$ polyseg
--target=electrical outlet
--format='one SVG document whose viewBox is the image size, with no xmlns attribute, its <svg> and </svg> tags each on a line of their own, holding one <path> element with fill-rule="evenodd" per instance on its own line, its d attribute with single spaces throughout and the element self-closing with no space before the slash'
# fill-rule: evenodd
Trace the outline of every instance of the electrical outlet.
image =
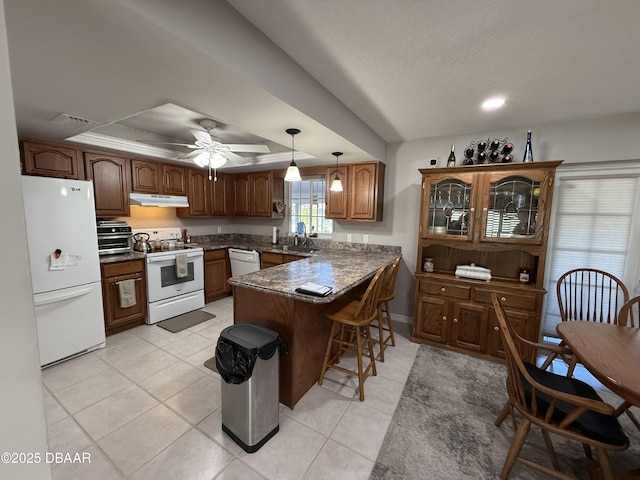
<svg viewBox="0 0 640 480">
<path fill-rule="evenodd" d="M 218 226 L 217 229 L 217 233 L 222 233 L 222 227 Z"/>
<path fill-rule="evenodd" d="M 347 234 L 347 242 L 352 242 L 352 234 Z"/>
<path fill-rule="evenodd" d="M 363 243 L 367 244 L 369 241 L 368 234 L 363 234 Z"/>
</svg>

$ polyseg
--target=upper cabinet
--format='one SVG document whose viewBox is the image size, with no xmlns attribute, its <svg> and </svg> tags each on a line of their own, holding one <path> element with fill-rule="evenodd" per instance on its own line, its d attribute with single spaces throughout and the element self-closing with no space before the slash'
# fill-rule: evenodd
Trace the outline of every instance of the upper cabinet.
<svg viewBox="0 0 640 480">
<path fill-rule="evenodd" d="M 96 217 L 106 217 L 129 216 L 130 212 L 129 203 L 130 163 L 128 159 L 109 154 L 93 152 L 84 152 L 84 167 L 86 179 L 93 180 L 96 211 Z"/>
<path fill-rule="evenodd" d="M 187 169 L 184 167 L 168 164 L 162 164 L 162 189 L 161 193 L 168 195 L 184 196 L 187 195 Z"/>
<path fill-rule="evenodd" d="M 549 201 L 557 162 L 515 164 L 494 170 L 482 169 L 460 171 L 459 167 L 443 173 L 441 169 L 420 170 L 423 174 L 423 197 L 420 230 L 420 237 L 427 239 L 435 239 L 452 241 L 540 245 L 545 242 L 548 229 Z"/>
<path fill-rule="evenodd" d="M 189 203 L 189 207 L 176 209 L 176 213 L 178 217 L 202 216 L 210 216 L 210 198 L 209 178 L 207 170 L 191 168 L 187 170 L 187 194 Z"/>
<path fill-rule="evenodd" d="M 46 176 L 73 179 L 83 179 L 84 177 L 80 153 L 76 148 L 68 145 L 62 145 L 46 142 L 35 142 L 26 140 L 21 142 L 22 168 L 23 173 L 29 175 Z"/>
<path fill-rule="evenodd" d="M 132 191 L 142 193 L 172 195 L 178 195 L 182 196 L 187 195 L 187 176 L 185 167 L 155 162 L 136 159 L 131 159 L 131 169 Z"/>
<path fill-rule="evenodd" d="M 217 180 L 210 182 L 210 214 L 214 216 L 231 216 L 235 214 L 235 184 L 233 176 L 229 174 L 217 173 Z"/>
<path fill-rule="evenodd" d="M 338 168 L 328 168 L 326 174 L 326 190 L 327 205 L 326 214 L 327 218 L 363 221 L 382 221 L 383 215 L 384 186 L 385 164 L 380 162 L 370 162 L 359 164 L 344 165 Z M 329 190 L 332 181 L 337 173 L 343 185 L 343 192 L 333 192 Z"/>
<path fill-rule="evenodd" d="M 282 177 L 274 176 L 273 170 L 253 173 L 235 175 L 235 216 L 242 216 L 265 217 L 272 217 L 274 201 L 284 199 L 284 182 Z"/>
</svg>

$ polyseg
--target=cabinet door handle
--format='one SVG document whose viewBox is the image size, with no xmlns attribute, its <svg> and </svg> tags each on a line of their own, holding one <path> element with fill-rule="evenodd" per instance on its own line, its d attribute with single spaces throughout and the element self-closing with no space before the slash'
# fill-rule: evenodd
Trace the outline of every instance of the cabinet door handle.
<svg viewBox="0 0 640 480">
<path fill-rule="evenodd" d="M 131 279 L 137 282 L 142 280 L 142 278 L 134 278 L 136 279 Z M 121 282 L 122 281 L 117 281 L 116 280 L 115 285 L 119 285 Z"/>
<path fill-rule="evenodd" d="M 501 302 L 506 302 L 507 300 L 507 298 L 503 296 L 503 297 L 500 298 Z"/>
<path fill-rule="evenodd" d="M 495 331 L 499 331 L 499 327 L 497 326 L 495 326 L 494 329 Z"/>
<path fill-rule="evenodd" d="M 457 317 L 456 319 L 455 317 L 453 320 L 454 323 L 457 323 L 458 321 Z"/>
<path fill-rule="evenodd" d="M 486 208 L 485 206 L 483 209 L 483 212 L 487 212 L 488 210 L 487 206 Z"/>
<path fill-rule="evenodd" d="M 445 316 L 443 316 L 442 319 L 443 321 L 447 321 L 447 317 Z"/>
<path fill-rule="evenodd" d="M 446 292 L 446 288 L 444 287 L 442 287 L 441 290 L 442 293 Z"/>
<path fill-rule="evenodd" d="M 475 207 L 471 207 L 470 210 L 471 212 L 475 212 Z"/>
</svg>

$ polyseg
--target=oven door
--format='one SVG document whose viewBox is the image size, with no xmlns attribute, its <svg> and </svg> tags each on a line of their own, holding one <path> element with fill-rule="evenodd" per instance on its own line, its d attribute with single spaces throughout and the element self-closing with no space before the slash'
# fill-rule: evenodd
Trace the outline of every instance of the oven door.
<svg viewBox="0 0 640 480">
<path fill-rule="evenodd" d="M 187 258 L 188 275 L 179 279 L 176 274 L 176 253 L 172 252 L 165 255 L 156 255 L 147 257 L 147 274 L 148 302 L 153 302 L 204 289 L 203 256 L 203 251 L 199 251 L 193 252 L 185 251 Z"/>
</svg>

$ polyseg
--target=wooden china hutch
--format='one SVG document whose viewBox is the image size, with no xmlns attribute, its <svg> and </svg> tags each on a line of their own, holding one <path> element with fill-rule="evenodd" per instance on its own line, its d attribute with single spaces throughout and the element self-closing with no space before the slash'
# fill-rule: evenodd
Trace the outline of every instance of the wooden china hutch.
<svg viewBox="0 0 640 480">
<path fill-rule="evenodd" d="M 497 293 L 517 331 L 526 338 L 538 341 L 542 305 L 545 292 L 543 284 L 555 171 L 561 161 L 475 165 L 446 168 L 421 169 L 422 187 L 414 297 L 413 341 L 432 344 L 493 360 L 505 358 L 497 320 L 491 304 L 491 293 Z M 472 265 L 490 270 L 490 281 L 455 276 L 457 267 Z"/>
</svg>

